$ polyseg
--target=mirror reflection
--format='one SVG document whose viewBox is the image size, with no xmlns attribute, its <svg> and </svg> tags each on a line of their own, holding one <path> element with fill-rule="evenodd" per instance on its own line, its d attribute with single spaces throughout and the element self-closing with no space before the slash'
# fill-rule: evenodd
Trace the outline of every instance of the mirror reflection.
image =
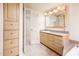
<svg viewBox="0 0 79 59">
<path fill-rule="evenodd" d="M 46 23 L 45 23 L 47 28 L 64 28 L 65 26 L 65 21 L 66 13 L 66 9 L 65 5 L 63 9 L 62 5 L 60 9 L 60 7 L 57 7 L 47 12 L 47 15 L 45 12 L 45 17 Z"/>
</svg>

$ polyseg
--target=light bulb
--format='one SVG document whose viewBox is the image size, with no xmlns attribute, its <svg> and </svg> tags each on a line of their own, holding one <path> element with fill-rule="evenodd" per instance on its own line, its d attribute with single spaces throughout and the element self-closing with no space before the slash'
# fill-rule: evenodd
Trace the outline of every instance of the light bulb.
<svg viewBox="0 0 79 59">
<path fill-rule="evenodd" d="M 59 10 L 62 8 L 59 6 L 56 8 Z"/>
<path fill-rule="evenodd" d="M 49 10 L 49 14 L 52 14 L 54 12 L 50 11 Z"/>
<path fill-rule="evenodd" d="M 56 13 L 58 11 L 55 9 L 52 11 Z"/>
</svg>

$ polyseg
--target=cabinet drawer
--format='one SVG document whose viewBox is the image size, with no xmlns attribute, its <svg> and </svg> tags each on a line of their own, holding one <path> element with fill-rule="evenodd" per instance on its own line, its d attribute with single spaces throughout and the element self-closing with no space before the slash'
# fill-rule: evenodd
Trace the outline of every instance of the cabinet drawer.
<svg viewBox="0 0 79 59">
<path fill-rule="evenodd" d="M 49 36 L 48 40 L 49 38 L 49 41 L 54 42 L 60 45 L 64 44 L 63 43 L 63 38 L 61 38 L 61 39 L 56 36 L 52 35 L 47 35 Z"/>
<path fill-rule="evenodd" d="M 43 36 L 47 37 L 48 34 L 46 33 L 41 32 L 40 35 Z"/>
<path fill-rule="evenodd" d="M 53 37 L 56 39 L 57 39 L 61 40 L 63 36 L 59 36 L 57 35 Z"/>
<path fill-rule="evenodd" d="M 60 49 L 64 46 L 55 42 L 53 42 L 49 40 L 48 43 L 52 45 L 54 45 L 59 48 L 60 48 Z"/>
<path fill-rule="evenodd" d="M 63 45 L 64 43 L 65 42 L 52 38 L 53 39 L 49 38 L 49 42 L 50 40 L 53 44 L 53 42 L 58 44 L 59 45 Z"/>
<path fill-rule="evenodd" d="M 44 44 L 47 44 L 47 40 L 42 37 L 41 38 L 40 42 Z"/>
<path fill-rule="evenodd" d="M 13 39 L 20 37 L 19 36 L 19 35 L 18 31 L 4 31 L 4 40 Z"/>
<path fill-rule="evenodd" d="M 40 36 L 40 42 L 44 44 L 46 44 L 48 39 L 47 38 L 47 34 L 45 33 L 41 33 Z"/>
<path fill-rule="evenodd" d="M 57 41 L 62 42 L 62 37 L 55 35 L 51 34 L 53 35 L 48 35 L 50 40 L 52 41 L 59 40 Z"/>
<path fill-rule="evenodd" d="M 13 48 L 7 49 L 4 49 L 4 55 L 7 56 L 14 56 L 19 55 L 19 48 L 17 47 Z"/>
<path fill-rule="evenodd" d="M 63 46 L 61 47 L 58 46 L 53 43 L 49 42 L 48 45 L 48 47 L 60 54 L 62 55 L 63 53 Z"/>
<path fill-rule="evenodd" d="M 15 40 L 8 40 L 4 41 L 4 49 L 15 47 L 15 46 L 19 46 L 19 42 L 18 39 L 13 39 Z"/>
<path fill-rule="evenodd" d="M 54 40 L 55 42 L 55 39 L 53 35 L 47 35 L 49 36 L 48 39 L 49 40 L 53 42 Z"/>
<path fill-rule="evenodd" d="M 19 25 L 18 27 L 18 22 L 4 22 L 4 30 L 18 30 L 18 29 Z"/>
</svg>

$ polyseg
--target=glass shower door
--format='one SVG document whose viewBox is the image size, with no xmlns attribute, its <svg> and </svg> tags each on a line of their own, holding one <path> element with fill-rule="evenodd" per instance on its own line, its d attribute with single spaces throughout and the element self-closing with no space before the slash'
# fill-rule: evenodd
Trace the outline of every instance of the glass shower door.
<svg viewBox="0 0 79 59">
<path fill-rule="evenodd" d="M 31 10 L 29 9 L 24 8 L 23 12 L 24 10 L 24 38 L 23 42 L 24 40 L 23 49 L 24 47 L 23 51 L 24 49 L 24 53 L 26 56 L 28 52 L 29 54 L 28 48 L 27 48 L 30 44 L 30 27 L 31 15 Z"/>
</svg>

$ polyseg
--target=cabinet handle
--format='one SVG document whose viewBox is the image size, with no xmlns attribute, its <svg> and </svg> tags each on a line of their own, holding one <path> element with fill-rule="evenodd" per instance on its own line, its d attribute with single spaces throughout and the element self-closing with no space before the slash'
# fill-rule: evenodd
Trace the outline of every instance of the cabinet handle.
<svg viewBox="0 0 79 59">
<path fill-rule="evenodd" d="M 10 51 L 10 53 L 13 53 L 13 51 Z"/>
<path fill-rule="evenodd" d="M 13 42 L 10 42 L 10 44 L 13 44 Z"/>
<path fill-rule="evenodd" d="M 14 33 L 9 33 L 12 35 Z"/>
<path fill-rule="evenodd" d="M 14 24 L 9 24 L 12 25 Z"/>
</svg>

